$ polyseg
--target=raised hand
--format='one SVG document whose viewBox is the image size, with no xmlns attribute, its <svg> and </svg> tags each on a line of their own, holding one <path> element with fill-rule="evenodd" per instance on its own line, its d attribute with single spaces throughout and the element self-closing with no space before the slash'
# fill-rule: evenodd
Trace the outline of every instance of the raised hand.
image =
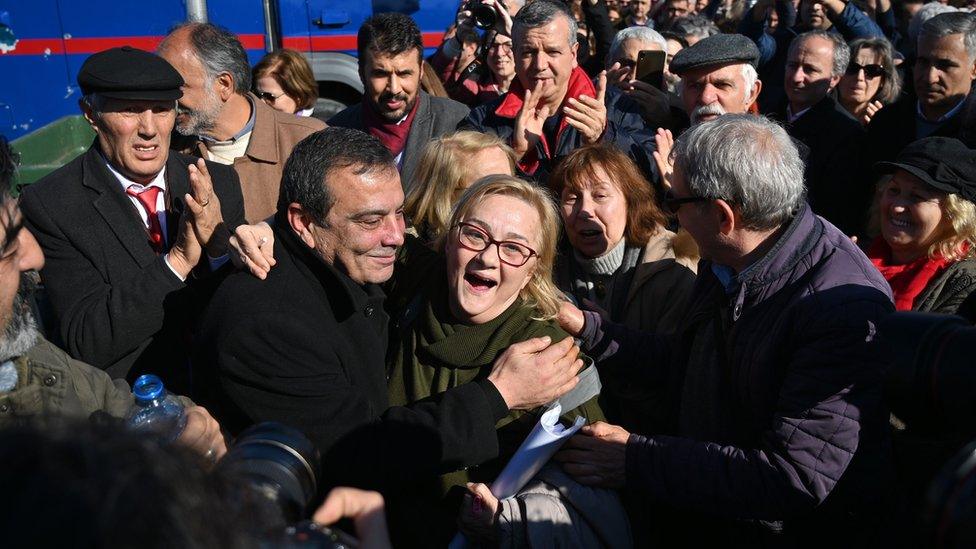
<svg viewBox="0 0 976 549">
<path fill-rule="evenodd" d="M 196 236 L 202 246 L 206 248 L 208 255 L 214 258 L 222 256 L 226 252 L 229 233 L 224 224 L 219 198 L 214 191 L 210 174 L 203 159 L 198 159 L 196 164 L 188 166 L 191 193 L 186 195 L 185 199 Z"/>
<path fill-rule="evenodd" d="M 257 278 L 264 280 L 270 270 L 276 263 L 273 254 L 274 232 L 267 222 L 260 222 L 253 225 L 239 225 L 229 240 L 229 252 L 231 260 L 235 267 L 242 269 L 246 268 Z"/>
<path fill-rule="evenodd" d="M 655 138 L 657 149 L 653 154 L 656 163 L 661 177 L 662 183 L 665 188 L 671 188 L 673 183 L 673 177 L 674 165 L 670 155 L 674 145 L 674 139 L 670 130 L 659 128 L 656 133 Z"/>
<path fill-rule="evenodd" d="M 563 110 L 567 123 L 579 131 L 585 144 L 597 143 L 605 131 L 607 120 L 607 113 L 605 103 L 605 96 L 607 84 L 607 71 L 602 71 L 598 78 L 596 90 L 597 98 L 581 95 L 578 99 L 570 98 Z"/>
<path fill-rule="evenodd" d="M 627 67 L 621 66 L 620 62 L 615 62 L 606 72 L 607 80 L 608 84 L 617 86 L 623 88 L 630 82 L 631 67 Z"/>
<path fill-rule="evenodd" d="M 879 101 L 871 101 L 867 106 L 865 112 L 861 116 L 859 120 L 862 125 L 868 125 L 873 118 L 879 110 L 880 110 L 885 106 Z"/>
<path fill-rule="evenodd" d="M 542 82 L 538 81 L 533 91 L 526 89 L 522 107 L 516 118 L 514 132 L 511 145 L 520 160 L 528 151 L 536 146 L 542 134 L 544 122 L 549 115 L 549 107 L 545 105 L 539 105 L 541 98 Z"/>
<path fill-rule="evenodd" d="M 670 101 L 668 95 L 658 88 L 639 80 L 631 80 L 620 88 L 640 105 L 642 117 L 647 124 L 652 127 L 666 126 L 670 118 Z"/>
</svg>

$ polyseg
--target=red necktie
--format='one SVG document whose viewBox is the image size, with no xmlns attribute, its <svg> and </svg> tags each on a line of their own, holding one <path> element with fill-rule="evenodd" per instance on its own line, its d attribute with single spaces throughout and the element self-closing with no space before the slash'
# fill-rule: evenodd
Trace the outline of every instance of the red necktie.
<svg viewBox="0 0 976 549">
<path fill-rule="evenodd" d="M 131 196 L 136 197 L 146 211 L 149 224 L 148 231 L 149 243 L 157 254 L 164 252 L 164 243 L 161 225 L 158 217 L 157 208 L 157 201 L 158 195 L 161 189 L 153 186 L 144 188 L 142 191 L 138 191 L 132 186 L 126 189 L 126 193 Z"/>
</svg>

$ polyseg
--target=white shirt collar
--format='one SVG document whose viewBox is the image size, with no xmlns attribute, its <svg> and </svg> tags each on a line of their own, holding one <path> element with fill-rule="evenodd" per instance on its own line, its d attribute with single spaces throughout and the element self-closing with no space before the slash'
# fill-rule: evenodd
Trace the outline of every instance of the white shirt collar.
<svg viewBox="0 0 976 549">
<path fill-rule="evenodd" d="M 792 107 L 789 105 L 787 105 L 787 119 L 788 123 L 793 123 L 811 109 L 812 107 L 808 107 L 796 113 L 792 113 Z"/>
<path fill-rule="evenodd" d="M 121 185 L 124 193 L 130 186 L 136 186 L 138 190 L 145 188 L 154 186 L 159 188 L 164 191 L 166 190 L 165 179 L 165 164 L 163 168 L 149 184 L 143 184 L 134 182 L 123 175 L 113 167 L 111 163 L 106 160 L 106 165 L 111 173 L 115 176 Z"/>
</svg>

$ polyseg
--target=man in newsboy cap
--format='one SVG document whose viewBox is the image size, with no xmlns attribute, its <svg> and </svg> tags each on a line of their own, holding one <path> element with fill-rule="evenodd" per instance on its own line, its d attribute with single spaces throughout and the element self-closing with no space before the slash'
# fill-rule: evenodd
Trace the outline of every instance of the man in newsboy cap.
<svg viewBox="0 0 976 549">
<path fill-rule="evenodd" d="M 670 71 L 681 77 L 681 99 L 692 125 L 729 113 L 748 113 L 760 93 L 762 83 L 758 80 L 756 68 L 760 54 L 754 43 L 744 36 L 737 34 L 719 34 L 701 40 L 694 45 L 678 52 L 671 62 Z"/>
<path fill-rule="evenodd" d="M 105 370 L 113 377 L 131 380 L 146 372 L 161 375 L 170 390 L 188 394 L 188 345 L 194 313 L 205 305 L 208 275 L 223 264 L 229 232 L 243 221 L 243 206 L 238 179 L 232 169 L 175 153 L 168 150 L 183 80 L 173 67 L 156 55 L 130 47 L 120 47 L 94 54 L 83 63 L 77 78 L 84 97 L 78 104 L 97 136 L 88 151 L 26 189 L 21 204 L 26 224 L 42 247 L 47 262 L 41 272 L 56 320 L 56 337 L 73 357 Z"/>
</svg>

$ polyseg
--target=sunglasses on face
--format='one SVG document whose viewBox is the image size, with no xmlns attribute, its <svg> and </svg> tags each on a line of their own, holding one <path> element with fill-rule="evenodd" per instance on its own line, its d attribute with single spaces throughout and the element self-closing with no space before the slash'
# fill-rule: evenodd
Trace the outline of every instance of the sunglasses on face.
<svg viewBox="0 0 976 549">
<path fill-rule="evenodd" d="M 847 66 L 846 75 L 857 76 L 862 69 L 867 79 L 872 79 L 880 77 L 884 75 L 884 67 L 879 64 L 860 65 L 854 62 L 852 62 Z"/>
<path fill-rule="evenodd" d="M 255 90 L 254 93 L 257 97 L 263 100 L 268 103 L 273 103 L 280 97 L 285 94 L 283 92 L 277 95 L 275 95 L 269 92 L 264 92 Z"/>
<path fill-rule="evenodd" d="M 712 200 L 711 198 L 697 196 L 691 197 L 679 198 L 675 197 L 671 189 L 667 189 L 664 194 L 663 200 L 662 201 L 665 212 L 670 215 L 676 215 L 681 206 L 689 203 L 704 202 Z"/>
</svg>

